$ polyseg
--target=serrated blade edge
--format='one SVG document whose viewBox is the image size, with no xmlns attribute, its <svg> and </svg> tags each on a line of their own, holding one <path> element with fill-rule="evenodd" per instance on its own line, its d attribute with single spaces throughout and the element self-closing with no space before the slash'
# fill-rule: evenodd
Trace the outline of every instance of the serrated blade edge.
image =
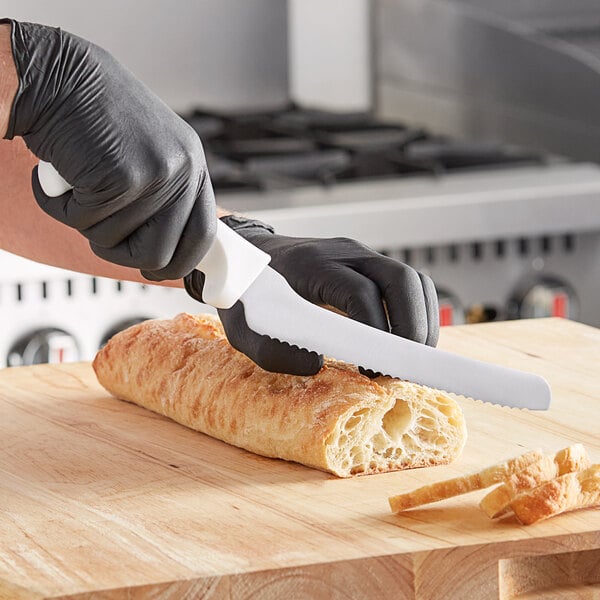
<svg viewBox="0 0 600 600">
<path fill-rule="evenodd" d="M 551 401 L 551 391 L 548 383 L 542 376 L 473 359 L 431 347 L 381 331 L 314 305 L 296 294 L 283 277 L 270 267 L 266 267 L 240 299 L 244 305 L 247 324 L 254 331 L 327 356 L 430 387 L 505 406 L 543 410 L 548 409 Z"/>
</svg>

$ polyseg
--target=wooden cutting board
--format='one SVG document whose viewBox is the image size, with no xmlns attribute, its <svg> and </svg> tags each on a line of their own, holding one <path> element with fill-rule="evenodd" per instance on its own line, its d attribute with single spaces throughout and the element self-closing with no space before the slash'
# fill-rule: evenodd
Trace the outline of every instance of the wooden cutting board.
<svg viewBox="0 0 600 600">
<path fill-rule="evenodd" d="M 464 474 L 536 447 L 552 452 L 577 441 L 584 443 L 595 462 L 600 462 L 600 330 L 563 320 L 554 319 L 444 328 L 439 346 L 459 353 L 538 373 L 549 379 L 555 395 L 551 409 L 543 414 L 502 408 L 462 399 L 470 436 L 462 457 L 453 465 L 343 480 L 296 464 L 259 457 L 187 429 L 146 410 L 109 397 L 97 383 L 89 363 L 0 370 L 0 598 L 140 599 L 343 598 L 478 598 L 598 598 L 600 593 L 600 510 L 591 509 L 565 515 L 525 528 L 511 518 L 490 522 L 478 508 L 479 492 L 394 516 L 389 512 L 387 497 L 439 479 Z"/>
</svg>

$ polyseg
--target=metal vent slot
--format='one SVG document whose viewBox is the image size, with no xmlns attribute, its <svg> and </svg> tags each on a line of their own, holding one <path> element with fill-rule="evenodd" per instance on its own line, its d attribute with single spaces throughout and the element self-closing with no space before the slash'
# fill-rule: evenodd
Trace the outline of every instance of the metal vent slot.
<svg viewBox="0 0 600 600">
<path fill-rule="evenodd" d="M 425 259 L 427 263 L 431 265 L 432 264 L 436 262 L 437 257 L 438 249 L 433 247 L 427 247 L 425 251 Z"/>
<path fill-rule="evenodd" d="M 573 252 L 575 249 L 576 244 L 575 241 L 575 235 L 571 234 L 567 234 L 563 236 L 563 247 L 566 252 Z"/>
<path fill-rule="evenodd" d="M 529 261 L 533 257 L 542 255 L 547 256 L 555 255 L 559 253 L 574 253 L 576 249 L 576 234 L 563 234 L 554 236 L 546 235 L 538 237 L 525 237 L 506 239 L 499 239 L 492 241 L 475 241 L 459 244 L 452 244 L 441 246 L 429 246 L 418 248 L 403 248 L 393 249 L 387 248 L 381 253 L 413 266 L 425 266 L 442 265 L 450 263 L 475 262 L 487 262 L 491 260 L 506 260 L 511 256 L 523 261 Z"/>
<path fill-rule="evenodd" d="M 465 260 L 478 261 L 491 256 L 498 258 L 503 258 L 506 252 L 506 240 L 499 240 L 491 244 L 477 241 L 466 244 L 452 244 L 445 246 L 429 246 L 417 249 L 413 248 L 403 248 L 395 250 L 387 249 L 380 253 L 394 258 L 406 264 L 413 265 L 425 265 L 432 267 L 437 264 L 465 262 Z"/>
<path fill-rule="evenodd" d="M 505 257 L 506 253 L 506 242 L 507 241 L 499 239 L 501 240 L 497 240 L 494 244 L 495 254 L 496 258 L 501 259 Z"/>
<path fill-rule="evenodd" d="M 530 245 L 529 240 L 528 238 L 519 238 L 517 242 L 518 254 L 522 256 L 526 256 L 529 252 Z"/>
<path fill-rule="evenodd" d="M 480 260 L 483 256 L 483 244 L 479 242 L 475 242 L 471 244 L 471 258 L 474 260 Z"/>
</svg>

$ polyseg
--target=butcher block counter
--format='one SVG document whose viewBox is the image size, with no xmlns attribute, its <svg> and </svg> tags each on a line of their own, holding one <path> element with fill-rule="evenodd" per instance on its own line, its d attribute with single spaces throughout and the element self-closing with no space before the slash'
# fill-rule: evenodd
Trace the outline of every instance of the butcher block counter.
<svg viewBox="0 0 600 600">
<path fill-rule="evenodd" d="M 584 443 L 594 462 L 600 462 L 600 330 L 558 318 L 443 328 L 440 348 L 541 374 L 552 384 L 553 404 L 547 413 L 497 407 L 465 399 L 460 400 L 467 419 L 469 438 L 461 459 L 452 465 L 342 480 L 300 465 L 256 456 L 188 429 L 144 409 L 109 397 L 97 382 L 89 363 L 15 368 L 0 371 L 0 598 L 139 599 L 325 599 L 370 598 L 378 599 L 600 598 L 600 510 L 592 509 L 567 514 L 524 528 L 511 517 L 491 522 L 478 507 L 481 491 L 397 515 L 390 513 L 387 498 L 421 485 L 474 471 L 536 447 L 551 452 L 576 442 Z"/>
</svg>

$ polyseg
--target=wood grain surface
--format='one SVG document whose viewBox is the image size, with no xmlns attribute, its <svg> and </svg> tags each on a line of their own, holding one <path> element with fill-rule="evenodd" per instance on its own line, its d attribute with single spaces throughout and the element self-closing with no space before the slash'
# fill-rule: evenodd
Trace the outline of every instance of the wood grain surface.
<svg viewBox="0 0 600 600">
<path fill-rule="evenodd" d="M 390 514 L 386 497 L 444 478 L 465 474 L 539 446 L 548 453 L 578 441 L 586 446 L 594 462 L 600 462 L 600 330 L 564 320 L 551 319 L 444 328 L 439 347 L 545 375 L 553 387 L 553 403 L 549 412 L 518 411 L 460 398 L 470 435 L 462 457 L 453 465 L 342 480 L 304 466 L 256 456 L 183 427 L 139 407 L 110 398 L 96 381 L 89 363 L 0 369 L 0 599 L 218 599 L 477 598 L 600 598 L 600 510 L 591 509 L 563 515 L 527 528 L 510 517 L 491 522 L 476 505 L 485 492 L 478 492 L 397 515 Z"/>
</svg>

